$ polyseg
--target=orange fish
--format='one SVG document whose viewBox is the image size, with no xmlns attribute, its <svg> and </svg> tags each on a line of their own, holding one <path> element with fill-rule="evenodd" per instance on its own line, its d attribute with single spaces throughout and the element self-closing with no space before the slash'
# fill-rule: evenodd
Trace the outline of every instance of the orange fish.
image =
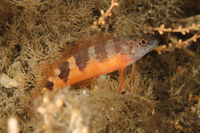
<svg viewBox="0 0 200 133">
<path fill-rule="evenodd" d="M 56 68 L 52 71 L 50 76 L 48 77 L 47 81 L 42 90 L 43 93 L 49 91 L 54 91 L 56 92 L 55 88 L 64 88 L 65 86 L 74 84 L 84 80 L 88 79 L 104 74 L 112 72 L 117 70 L 121 70 L 121 76 L 127 66 L 134 63 L 142 57 L 156 46 L 158 45 L 158 41 L 156 38 L 140 33 L 137 35 L 122 37 L 109 37 L 105 37 L 104 39 L 96 37 L 97 41 L 91 42 L 89 47 L 84 49 L 70 57 L 62 59 L 58 64 Z M 119 91 L 120 93 L 122 84 Z"/>
</svg>

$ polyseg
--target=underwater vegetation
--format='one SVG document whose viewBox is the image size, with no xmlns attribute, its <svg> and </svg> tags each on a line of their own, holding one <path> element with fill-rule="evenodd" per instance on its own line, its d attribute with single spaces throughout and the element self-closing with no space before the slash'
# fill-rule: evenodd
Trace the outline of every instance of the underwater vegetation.
<svg viewBox="0 0 200 133">
<path fill-rule="evenodd" d="M 0 72 L 0 132 L 19 133 L 19 132 L 48 133 L 59 132 L 88 133 L 111 132 L 115 133 L 130 132 L 138 133 L 173 132 L 200 132 L 200 53 L 199 49 L 200 27 L 200 0 L 87 0 L 0 0 Z M 126 68 L 126 75 L 121 93 L 117 93 L 120 86 L 119 73 L 115 72 L 102 75 L 90 82 L 88 86 L 67 86 L 55 93 L 53 92 L 46 93 L 34 99 L 33 94 L 41 92 L 42 86 L 38 87 L 38 76 L 35 72 L 38 66 L 45 69 L 40 65 L 52 64 L 60 59 L 63 54 L 63 50 L 72 46 L 82 39 L 91 37 L 98 32 L 108 35 L 118 33 L 125 35 L 135 35 L 139 33 L 144 33 L 155 36 L 161 43 L 133 65 Z M 132 67 L 135 67 L 135 73 L 132 73 Z M 40 76 L 46 76 L 44 72 Z"/>
</svg>

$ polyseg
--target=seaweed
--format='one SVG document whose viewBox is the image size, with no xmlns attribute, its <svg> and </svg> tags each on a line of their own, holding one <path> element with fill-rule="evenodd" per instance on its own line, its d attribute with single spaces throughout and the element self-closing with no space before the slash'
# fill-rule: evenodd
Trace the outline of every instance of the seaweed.
<svg viewBox="0 0 200 133">
<path fill-rule="evenodd" d="M 26 0 L 4 0 L 0 2 L 0 25 L 1 29 L 0 38 L 0 69 L 1 73 L 0 84 L 1 88 L 0 93 L 0 132 L 12 132 L 7 127 L 7 123 L 15 123 L 18 127 L 15 132 L 85 132 L 199 132 L 199 108 L 200 77 L 199 38 L 199 0 L 184 1 L 176 0 L 102 0 L 48 0 L 44 1 Z M 132 79 L 131 66 L 127 68 L 127 79 L 121 94 L 117 94 L 119 87 L 119 76 L 116 72 L 109 74 L 102 75 L 94 81 L 92 81 L 89 87 L 83 87 L 76 89 L 70 86 L 66 87 L 56 93 L 51 92 L 37 98 L 33 99 L 32 95 L 36 92 L 41 91 L 37 86 L 37 77 L 35 70 L 38 64 L 45 63 L 52 63 L 58 60 L 62 54 L 63 50 L 79 41 L 86 36 L 90 36 L 96 32 L 100 32 L 108 34 L 113 34 L 117 32 L 130 35 L 142 32 L 155 35 L 159 38 L 161 43 L 159 47 L 136 62 L 136 67 L 137 71 Z M 116 4 L 109 10 L 108 10 L 114 2 Z M 17 120 L 18 124 L 12 119 Z M 100 18 L 104 20 L 99 22 Z"/>
</svg>

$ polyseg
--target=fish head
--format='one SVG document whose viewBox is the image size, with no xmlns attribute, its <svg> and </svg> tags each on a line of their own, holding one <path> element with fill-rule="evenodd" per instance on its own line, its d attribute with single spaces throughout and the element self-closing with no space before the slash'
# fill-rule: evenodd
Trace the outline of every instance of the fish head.
<svg viewBox="0 0 200 133">
<path fill-rule="evenodd" d="M 159 40 L 155 37 L 150 35 L 138 33 L 137 35 L 129 36 L 127 39 L 126 44 L 125 42 L 122 46 L 122 54 L 126 55 L 130 58 L 131 58 L 135 61 L 136 61 L 142 57 L 150 51 L 155 47 L 158 46 L 159 42 Z"/>
</svg>

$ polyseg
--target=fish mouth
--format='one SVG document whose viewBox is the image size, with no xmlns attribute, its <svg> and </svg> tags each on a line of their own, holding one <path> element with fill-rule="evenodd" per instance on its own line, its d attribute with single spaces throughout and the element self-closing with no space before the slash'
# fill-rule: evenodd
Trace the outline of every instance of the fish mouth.
<svg viewBox="0 0 200 133">
<path fill-rule="evenodd" d="M 158 45 L 160 41 L 156 39 L 153 43 L 155 45 L 153 46 L 158 46 Z"/>
<path fill-rule="evenodd" d="M 158 45 L 160 41 L 156 39 L 153 41 L 150 51 L 151 50 L 157 46 L 158 46 Z"/>
<path fill-rule="evenodd" d="M 157 46 L 158 46 L 158 45 L 160 41 L 156 39 L 153 41 L 152 42 L 150 45 L 151 45 L 148 49 L 148 51 L 150 51 Z"/>
</svg>

